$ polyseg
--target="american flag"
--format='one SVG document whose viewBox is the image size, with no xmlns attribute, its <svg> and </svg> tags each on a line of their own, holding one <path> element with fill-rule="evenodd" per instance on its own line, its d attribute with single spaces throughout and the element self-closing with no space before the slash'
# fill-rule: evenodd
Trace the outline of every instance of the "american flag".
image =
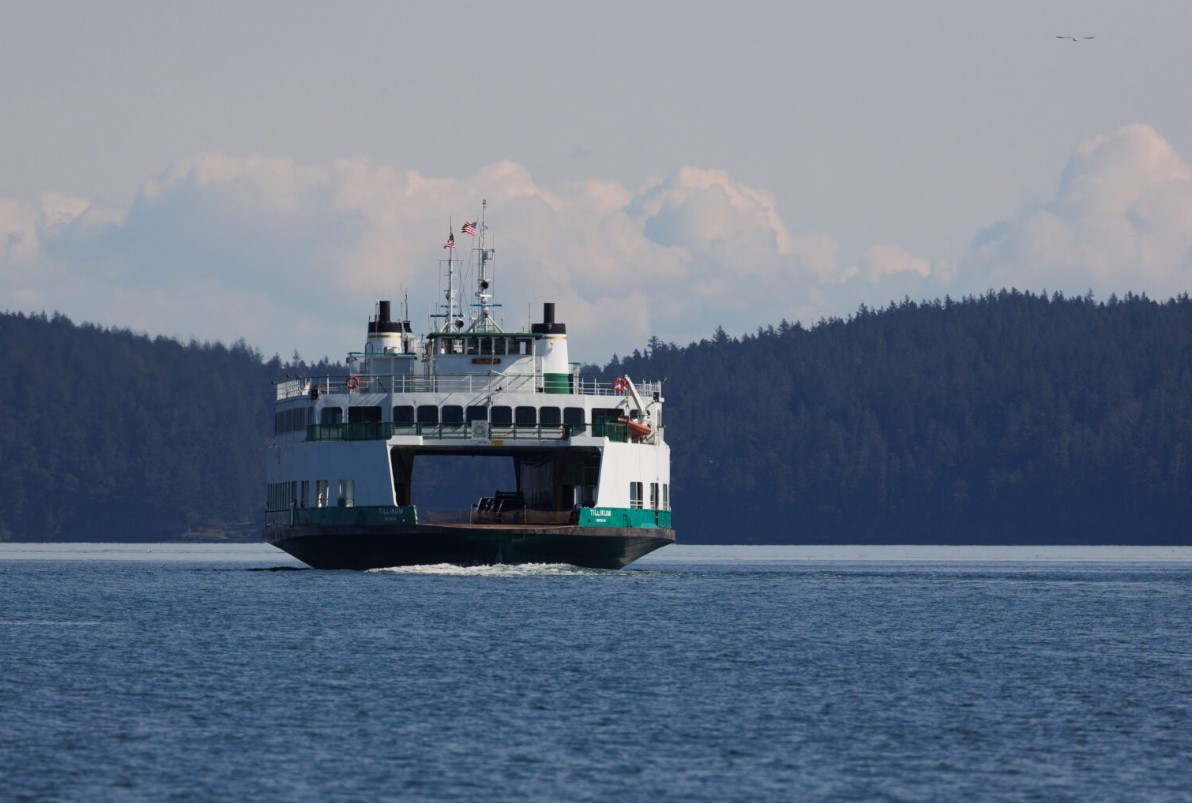
<svg viewBox="0 0 1192 803">
<path fill-rule="evenodd" d="M 454 249 L 455 246 L 453 233 L 451 233 L 443 248 L 448 249 Z"/>
<path fill-rule="evenodd" d="M 462 227 L 461 231 L 464 233 L 469 234 L 475 237 L 476 233 L 475 222 L 465 222 Z"/>
</svg>

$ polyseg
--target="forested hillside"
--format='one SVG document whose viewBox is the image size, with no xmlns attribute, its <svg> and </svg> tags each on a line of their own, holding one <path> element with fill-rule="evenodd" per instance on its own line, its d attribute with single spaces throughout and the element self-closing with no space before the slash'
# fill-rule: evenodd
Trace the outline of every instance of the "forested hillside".
<svg viewBox="0 0 1192 803">
<path fill-rule="evenodd" d="M 666 381 L 667 436 L 673 450 L 673 503 L 681 543 L 1192 543 L 1192 302 L 1185 296 L 1161 304 L 1135 296 L 1107 301 L 1003 292 L 958 301 L 907 302 L 808 327 L 783 323 L 739 339 L 719 331 L 709 340 L 680 347 L 653 339 L 644 352 L 613 360 L 601 373 Z M 72 323 L 63 317 L 3 315 L 0 325 L 0 540 L 148 540 L 198 536 L 256 538 L 262 515 L 264 444 L 272 427 L 269 380 L 329 367 L 267 361 L 246 345 L 191 344 Z"/>
<path fill-rule="evenodd" d="M 827 320 L 810 329 L 783 324 L 737 340 L 724 334 L 684 347 L 653 341 L 645 353 L 612 362 L 606 373 L 666 378 L 668 436 L 672 444 L 676 529 L 686 541 L 772 543 L 1192 543 L 1192 304 L 1186 294 L 1164 304 L 1133 296 L 1107 302 L 1002 291 L 964 300 L 891 305 L 883 310 L 860 309 L 850 320 Z"/>
<path fill-rule="evenodd" d="M 261 517 L 264 443 L 273 419 L 268 391 L 270 377 L 283 371 L 277 359 L 267 364 L 246 345 L 192 344 L 75 324 L 65 317 L 0 315 L 0 412 L 0 540 L 160 540 L 201 534 L 237 537 L 256 535 Z"/>
</svg>

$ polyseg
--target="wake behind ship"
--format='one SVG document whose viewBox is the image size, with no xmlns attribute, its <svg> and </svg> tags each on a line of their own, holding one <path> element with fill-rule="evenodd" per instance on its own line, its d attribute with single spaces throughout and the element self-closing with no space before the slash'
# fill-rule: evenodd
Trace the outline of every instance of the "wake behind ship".
<svg viewBox="0 0 1192 803">
<path fill-rule="evenodd" d="M 542 319 L 524 331 L 506 331 L 498 322 L 492 288 L 493 249 L 485 247 L 484 214 L 461 229 L 477 242 L 467 266 L 455 258 L 454 231 L 447 240 L 443 300 L 424 337 L 416 337 L 408 319 L 393 321 L 390 301 L 380 301 L 368 325 L 364 351 L 348 354 L 348 375 L 295 379 L 277 385 L 274 438 L 268 448 L 266 523 L 262 538 L 315 568 L 360 569 L 427 564 L 564 563 L 593 568 L 617 569 L 675 540 L 671 521 L 669 449 L 664 436 L 661 382 L 634 383 L 624 376 L 608 383 L 582 378 L 578 365 L 569 362 L 566 325 L 555 320 L 554 304 L 544 303 Z M 423 510 L 415 503 L 417 466 L 435 456 L 502 459 L 512 466 L 513 485 L 477 499 L 461 499 L 453 510 Z M 457 280 L 470 273 L 475 279 L 474 303 L 460 304 Z"/>
</svg>

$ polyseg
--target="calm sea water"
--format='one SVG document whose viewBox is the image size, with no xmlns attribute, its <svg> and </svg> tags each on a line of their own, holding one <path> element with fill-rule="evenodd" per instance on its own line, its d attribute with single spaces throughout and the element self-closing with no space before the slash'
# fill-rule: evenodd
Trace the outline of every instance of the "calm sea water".
<svg viewBox="0 0 1192 803">
<path fill-rule="evenodd" d="M 357 573 L 313 571 L 266 547 L 62 546 L 0 545 L 0 799 L 569 800 L 957 800 L 1177 800 L 1192 795 L 1192 550 L 670 548 L 619 573 L 562 567 L 428 568 Z"/>
</svg>

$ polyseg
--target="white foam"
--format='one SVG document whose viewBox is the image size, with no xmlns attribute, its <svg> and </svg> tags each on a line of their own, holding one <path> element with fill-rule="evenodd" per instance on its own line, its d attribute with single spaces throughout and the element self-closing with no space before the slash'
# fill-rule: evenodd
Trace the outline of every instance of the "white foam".
<svg viewBox="0 0 1192 803">
<path fill-rule="evenodd" d="M 373 573 L 381 573 L 411 575 L 445 575 L 450 576 L 515 578 L 520 577 L 549 577 L 583 575 L 598 575 L 609 574 L 613 570 L 600 570 L 586 569 L 567 564 L 508 564 L 464 566 L 443 563 L 437 564 L 380 568 L 368 570 Z"/>
</svg>

